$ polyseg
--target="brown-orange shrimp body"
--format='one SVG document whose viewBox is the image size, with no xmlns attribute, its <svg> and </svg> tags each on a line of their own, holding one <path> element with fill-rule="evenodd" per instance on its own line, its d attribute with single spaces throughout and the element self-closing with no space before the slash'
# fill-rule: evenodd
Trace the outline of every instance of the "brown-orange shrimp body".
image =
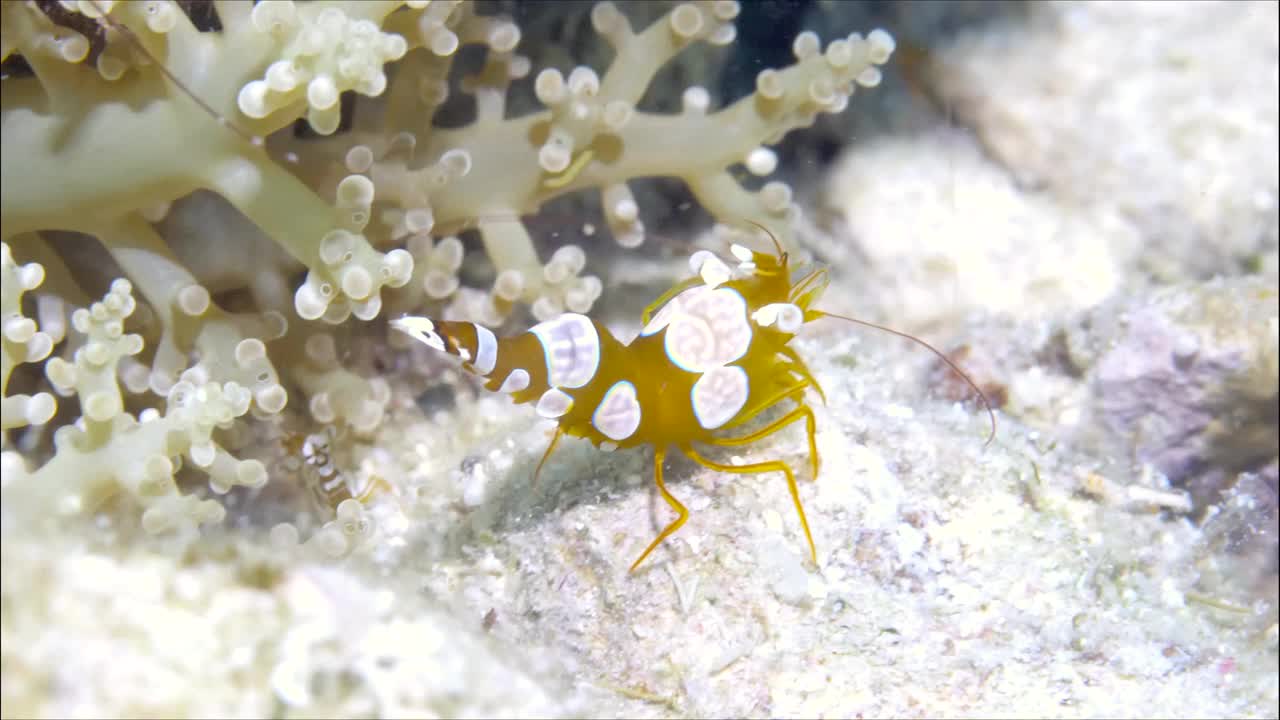
<svg viewBox="0 0 1280 720">
<path fill-rule="evenodd" d="M 653 444 L 655 450 L 654 473 L 657 489 L 678 515 L 630 566 L 632 571 L 688 518 L 687 509 L 666 489 L 663 478 L 663 459 L 672 445 L 704 467 L 735 474 L 782 472 L 786 479 L 815 564 L 816 550 L 792 470 L 780 459 L 730 466 L 705 458 L 693 444 L 728 447 L 748 445 L 801 419 L 805 420 L 813 478 L 819 473 L 814 416 L 804 397 L 808 388 L 823 392 L 801 358 L 787 345 L 804 323 L 828 315 L 811 307 L 828 284 L 826 271 L 818 268 L 793 284 L 786 253 L 764 254 L 734 244 L 734 266 L 703 249 L 689 259 L 694 276 L 676 285 L 643 312 L 641 333 L 628 344 L 617 340 L 606 327 L 583 315 L 568 313 L 537 325 L 521 335 L 499 339 L 488 328 L 469 322 L 437 322 L 421 317 L 401 317 L 392 326 L 436 349 L 462 358 L 466 369 L 487 379 L 486 388 L 507 393 L 518 403 L 534 402 L 539 416 L 557 421 L 557 431 L 542 458 L 544 463 L 563 435 L 582 437 L 607 450 Z M 762 428 L 743 436 L 725 433 L 785 401 L 795 406 Z"/>
</svg>

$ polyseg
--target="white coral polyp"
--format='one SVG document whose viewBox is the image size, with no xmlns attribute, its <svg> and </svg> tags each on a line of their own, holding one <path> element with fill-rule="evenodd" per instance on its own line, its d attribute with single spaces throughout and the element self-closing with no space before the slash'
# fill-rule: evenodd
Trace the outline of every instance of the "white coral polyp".
<svg viewBox="0 0 1280 720">
<path fill-rule="evenodd" d="M 277 36 L 282 47 L 280 58 L 270 64 L 261 79 L 256 79 L 243 86 L 238 96 L 239 110 L 251 118 L 262 118 L 301 99 L 308 104 L 307 117 L 316 133 L 331 135 L 337 128 L 337 105 L 342 92 L 352 90 L 368 96 L 381 96 L 388 82 L 382 66 L 404 56 L 408 47 L 405 38 L 393 33 L 384 33 L 371 20 L 350 18 L 342 8 L 298 5 L 286 0 L 282 2 L 260 3 L 253 8 L 252 19 L 256 31 Z"/>
<path fill-rule="evenodd" d="M 363 236 L 336 230 L 326 236 L 320 247 L 320 255 L 327 265 L 322 272 L 312 270 L 295 293 L 295 311 L 305 320 L 323 319 L 327 323 L 338 324 L 353 314 L 364 321 L 374 319 L 381 309 L 380 289 L 385 286 L 396 288 L 404 286 L 412 276 L 414 263 L 412 255 L 407 250 L 395 249 L 383 255 L 373 250 Z"/>
</svg>

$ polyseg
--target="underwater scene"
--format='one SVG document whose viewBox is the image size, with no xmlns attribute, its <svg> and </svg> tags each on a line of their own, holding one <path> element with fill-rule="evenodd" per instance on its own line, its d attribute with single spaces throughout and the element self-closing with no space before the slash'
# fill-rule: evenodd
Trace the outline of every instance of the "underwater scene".
<svg viewBox="0 0 1280 720">
<path fill-rule="evenodd" d="M 0 3 L 0 389 L 0 716 L 7 718 L 649 718 L 1276 717 L 1280 701 L 1280 28 L 1280 3 L 805 0 L 7 0 Z"/>
</svg>

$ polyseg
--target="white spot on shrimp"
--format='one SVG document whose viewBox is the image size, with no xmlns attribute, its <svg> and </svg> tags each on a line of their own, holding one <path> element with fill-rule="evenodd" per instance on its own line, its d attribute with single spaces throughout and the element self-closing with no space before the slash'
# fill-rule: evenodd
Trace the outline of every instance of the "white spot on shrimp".
<svg viewBox="0 0 1280 720">
<path fill-rule="evenodd" d="M 747 304 L 741 294 L 732 288 L 711 288 L 707 286 L 699 286 L 685 291 L 672 300 L 654 319 L 651 325 L 662 322 L 666 329 L 664 346 L 669 359 L 680 368 L 692 372 L 704 372 L 708 369 L 735 361 L 745 354 L 751 342 L 752 330 L 747 315 Z"/>
<path fill-rule="evenodd" d="M 488 329 L 480 325 L 473 323 L 477 338 L 477 346 L 476 359 L 474 363 L 477 371 L 482 375 L 487 375 L 492 372 L 496 364 L 497 352 L 497 340 L 493 333 Z"/>
<path fill-rule="evenodd" d="M 635 388 L 631 382 L 623 380 L 613 384 L 605 394 L 593 414 L 592 425 L 605 436 L 616 441 L 624 440 L 634 434 L 640 424 L 642 415 Z"/>
<path fill-rule="evenodd" d="M 536 405 L 536 411 L 541 417 L 549 419 L 556 419 L 568 413 L 574 403 L 572 397 L 557 388 L 551 388 L 541 395 Z"/>
<path fill-rule="evenodd" d="M 521 368 L 516 368 L 505 378 L 498 391 L 508 394 L 518 392 L 527 388 L 530 383 L 530 376 L 527 371 Z"/>
<path fill-rule="evenodd" d="M 566 313 L 554 319 L 540 323 L 529 330 L 539 338 L 546 360 L 549 384 L 554 387 L 579 388 L 590 382 L 598 368 L 600 357 L 600 340 L 594 324 L 584 314 Z"/>
<path fill-rule="evenodd" d="M 749 381 L 744 369 L 737 366 L 721 366 L 712 369 L 703 374 L 691 389 L 691 401 L 694 414 L 701 426 L 708 430 L 720 427 L 733 418 L 744 406 L 749 394 Z"/>
</svg>

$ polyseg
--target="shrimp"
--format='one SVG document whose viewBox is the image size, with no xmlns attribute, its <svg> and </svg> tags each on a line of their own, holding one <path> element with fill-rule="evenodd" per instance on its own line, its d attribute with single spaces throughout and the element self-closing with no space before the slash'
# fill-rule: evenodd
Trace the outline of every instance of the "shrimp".
<svg viewBox="0 0 1280 720">
<path fill-rule="evenodd" d="M 744 475 L 775 472 L 783 473 L 808 544 L 811 560 L 817 565 L 817 552 L 793 470 L 778 459 L 731 466 L 707 458 L 694 446 L 737 447 L 753 444 L 800 420 L 805 422 L 811 475 L 816 480 L 820 469 L 815 416 L 805 397 L 810 388 L 826 403 L 820 384 L 790 343 L 804 324 L 828 317 L 877 328 L 919 342 L 937 354 L 981 397 L 992 422 L 989 444 L 995 433 L 995 416 L 983 392 L 948 358 L 917 338 L 885 327 L 813 308 L 830 281 L 825 268 L 816 269 L 792 283 L 788 256 L 767 227 L 749 220 L 773 239 L 776 253 L 760 253 L 735 243 L 731 248 L 736 267 L 704 249 L 690 256 L 691 277 L 677 284 L 643 311 L 640 335 L 625 345 L 597 320 L 571 312 L 538 324 L 519 335 L 498 339 L 492 331 L 476 323 L 407 316 L 392 321 L 392 327 L 439 351 L 462 358 L 464 369 L 485 379 L 486 389 L 509 394 L 515 403 L 535 403 L 537 415 L 557 422 L 555 433 L 534 472 L 534 481 L 564 435 L 583 438 L 606 451 L 649 445 L 654 448 L 654 480 L 659 493 L 677 515 L 629 567 L 633 573 L 656 548 L 686 522 L 689 510 L 667 489 L 663 474 L 664 459 L 673 447 L 698 464 L 720 472 Z M 744 434 L 726 434 L 785 402 L 791 408 L 760 429 Z"/>
</svg>

